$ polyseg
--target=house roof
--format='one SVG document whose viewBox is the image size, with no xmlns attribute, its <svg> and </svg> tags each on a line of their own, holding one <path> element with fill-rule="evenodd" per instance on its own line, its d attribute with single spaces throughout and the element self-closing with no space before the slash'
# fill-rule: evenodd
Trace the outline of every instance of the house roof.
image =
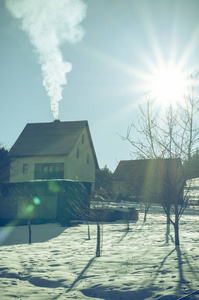
<svg viewBox="0 0 199 300">
<path fill-rule="evenodd" d="M 163 168 L 165 171 L 166 167 L 172 172 L 174 172 L 175 167 L 177 166 L 179 172 L 179 167 L 181 167 L 181 162 L 179 158 L 165 159 L 157 158 L 159 159 L 154 159 L 132 160 L 126 160 L 120 161 L 113 175 L 114 177 L 114 181 L 121 181 L 144 180 L 148 177 L 152 177 L 157 178 L 158 174 L 159 174 L 158 170 Z"/>
<path fill-rule="evenodd" d="M 14 157 L 40 156 L 63 155 L 69 155 L 83 130 L 86 126 L 90 144 L 93 154 L 96 166 L 98 169 L 98 164 L 97 159 L 92 141 L 88 123 L 87 121 L 78 121 L 62 122 L 57 120 L 49 123 L 31 123 L 27 124 L 22 132 L 9 152 L 9 156 Z"/>
</svg>

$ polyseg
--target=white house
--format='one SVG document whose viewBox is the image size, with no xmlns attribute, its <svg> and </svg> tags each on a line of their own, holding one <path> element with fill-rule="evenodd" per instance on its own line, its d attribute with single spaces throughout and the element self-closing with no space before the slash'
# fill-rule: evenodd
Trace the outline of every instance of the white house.
<svg viewBox="0 0 199 300">
<path fill-rule="evenodd" d="M 37 123 L 27 124 L 19 137 L 9 152 L 9 156 L 11 157 L 10 174 L 9 182 L 18 182 L 42 179 L 66 179 L 75 180 L 83 182 L 92 182 L 93 186 L 95 181 L 95 170 L 99 168 L 89 128 L 87 121 L 75 121 L 67 122 L 55 121 L 48 123 Z"/>
<path fill-rule="evenodd" d="M 11 220 L 21 220 L 22 223 L 29 219 L 44 222 L 63 219 L 68 220 L 79 217 L 88 212 L 91 194 L 94 189 L 95 177 L 95 171 L 99 168 L 89 128 L 87 121 L 81 121 L 67 122 L 56 121 L 49 123 L 39 123 L 27 124 L 11 149 L 9 153 L 10 161 L 9 181 L 0 183 L 0 221 L 3 224 Z"/>
</svg>

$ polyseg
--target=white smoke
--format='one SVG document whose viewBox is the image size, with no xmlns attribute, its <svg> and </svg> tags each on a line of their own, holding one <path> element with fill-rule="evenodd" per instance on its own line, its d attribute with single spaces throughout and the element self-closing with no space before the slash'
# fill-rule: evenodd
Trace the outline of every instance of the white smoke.
<svg viewBox="0 0 199 300">
<path fill-rule="evenodd" d="M 73 43 L 80 41 L 84 34 L 84 30 L 79 24 L 84 18 L 86 14 L 86 5 L 80 0 L 6 0 L 6 6 L 10 13 L 16 18 L 21 20 L 21 28 L 26 32 L 39 55 L 39 59 L 43 76 L 43 85 L 45 86 L 47 93 L 51 99 L 51 108 L 53 112 L 54 119 L 58 119 L 59 109 L 59 102 L 62 98 L 62 85 L 67 84 L 66 73 L 71 71 L 72 67 L 70 63 L 64 61 L 59 47 L 66 41 Z"/>
</svg>

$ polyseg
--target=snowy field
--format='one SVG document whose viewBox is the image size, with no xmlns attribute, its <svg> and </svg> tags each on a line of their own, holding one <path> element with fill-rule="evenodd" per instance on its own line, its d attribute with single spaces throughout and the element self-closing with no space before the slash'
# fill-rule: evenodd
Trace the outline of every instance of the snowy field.
<svg viewBox="0 0 199 300">
<path fill-rule="evenodd" d="M 173 241 L 174 235 L 172 226 L 169 244 L 166 244 L 166 219 L 159 209 L 159 214 L 153 207 L 148 215 L 146 224 L 142 224 L 144 214 L 140 213 L 139 221 L 130 223 L 130 230 L 126 231 L 126 224 L 121 221 L 101 224 L 101 240 L 102 244 L 101 251 L 101 257 L 95 258 L 96 242 L 96 223 L 90 223 L 91 240 L 88 240 L 86 223 L 68 228 L 56 224 L 32 225 L 32 245 L 28 244 L 28 226 L 0 228 L 1 245 L 0 250 L 0 299 L 5 300 L 18 299 L 23 300 L 28 299 L 51 300 L 80 299 L 134 300 L 151 299 L 178 299 L 183 296 L 199 289 L 199 217 L 198 210 L 189 210 L 182 218 L 180 224 L 180 237 L 181 245 L 180 249 L 176 249 Z M 199 294 L 185 299 L 199 299 Z"/>
</svg>

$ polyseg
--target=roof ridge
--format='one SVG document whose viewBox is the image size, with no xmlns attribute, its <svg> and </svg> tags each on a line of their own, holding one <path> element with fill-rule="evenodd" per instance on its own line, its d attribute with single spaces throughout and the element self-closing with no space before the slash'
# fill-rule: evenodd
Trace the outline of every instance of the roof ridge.
<svg viewBox="0 0 199 300">
<path fill-rule="evenodd" d="M 81 123 L 85 122 L 85 123 L 89 121 L 85 120 L 81 120 L 75 121 L 76 120 L 72 121 L 73 120 L 69 121 L 63 121 L 59 120 L 55 120 L 51 122 L 38 122 L 34 123 L 36 122 L 27 123 L 25 127 L 28 125 L 35 125 L 48 124 L 61 123 L 59 124 L 70 123 L 79 123 L 83 122 Z"/>
</svg>

